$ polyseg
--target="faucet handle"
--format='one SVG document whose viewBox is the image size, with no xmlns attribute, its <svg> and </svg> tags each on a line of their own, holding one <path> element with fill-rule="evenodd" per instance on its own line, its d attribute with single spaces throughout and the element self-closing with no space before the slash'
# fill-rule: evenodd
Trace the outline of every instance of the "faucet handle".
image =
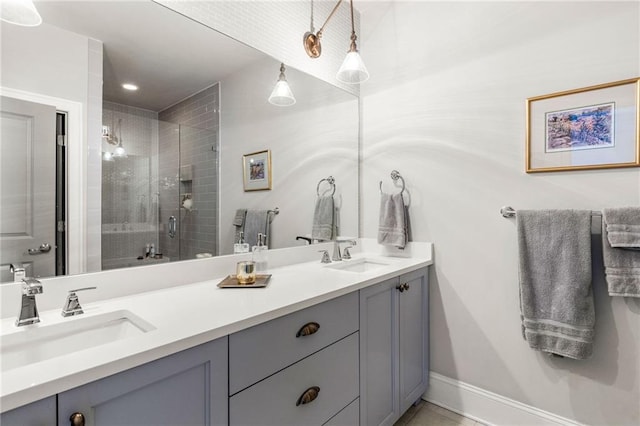
<svg viewBox="0 0 640 426">
<path fill-rule="evenodd" d="M 35 278 L 29 277 L 23 277 L 22 280 L 22 290 L 24 295 L 30 296 L 43 293 L 43 288 L 41 282 Z"/>
<path fill-rule="evenodd" d="M 352 258 L 349 249 L 353 248 L 351 247 L 353 246 L 349 246 L 345 247 L 342 254 L 342 258 L 348 260 Z"/>
<path fill-rule="evenodd" d="M 327 250 L 321 250 L 317 251 L 323 253 L 321 261 L 321 263 L 325 264 L 327 263 L 331 263 L 331 259 Z"/>
<path fill-rule="evenodd" d="M 78 298 L 76 292 L 88 290 L 93 290 L 98 287 L 89 287 L 77 289 L 69 290 L 65 303 L 62 309 L 61 316 L 65 317 L 83 314 L 83 311 Z"/>
</svg>

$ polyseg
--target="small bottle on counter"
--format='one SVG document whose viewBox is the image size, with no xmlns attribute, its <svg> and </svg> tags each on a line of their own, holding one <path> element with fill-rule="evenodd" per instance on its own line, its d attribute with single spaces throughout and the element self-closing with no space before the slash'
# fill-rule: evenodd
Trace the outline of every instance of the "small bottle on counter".
<svg viewBox="0 0 640 426">
<path fill-rule="evenodd" d="M 268 262 L 268 258 L 267 254 L 268 248 L 265 243 L 266 239 L 266 235 L 261 234 L 263 233 L 258 233 L 257 241 L 257 245 L 252 247 L 252 252 L 253 260 L 255 263 L 256 268 L 256 272 L 263 272 L 267 270 Z"/>
<path fill-rule="evenodd" d="M 244 241 L 244 235 L 243 231 L 239 231 L 239 237 L 238 242 L 234 244 L 234 254 L 243 253 L 248 253 L 250 249 L 249 244 Z"/>
</svg>

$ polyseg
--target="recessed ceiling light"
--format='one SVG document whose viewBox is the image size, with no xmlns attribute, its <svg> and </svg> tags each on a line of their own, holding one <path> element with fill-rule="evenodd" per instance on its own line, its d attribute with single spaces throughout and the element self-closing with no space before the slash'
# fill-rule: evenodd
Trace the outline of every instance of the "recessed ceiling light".
<svg viewBox="0 0 640 426">
<path fill-rule="evenodd" d="M 127 90 L 134 91 L 138 90 L 138 86 L 134 84 L 126 83 L 121 85 L 123 86 L 122 87 Z"/>
</svg>

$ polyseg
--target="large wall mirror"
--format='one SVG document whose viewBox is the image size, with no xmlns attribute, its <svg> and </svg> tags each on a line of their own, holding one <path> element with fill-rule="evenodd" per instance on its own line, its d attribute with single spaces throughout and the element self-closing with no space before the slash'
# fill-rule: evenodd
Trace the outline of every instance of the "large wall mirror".
<svg viewBox="0 0 640 426">
<path fill-rule="evenodd" d="M 65 263 L 88 265 L 77 270 L 86 272 L 230 254 L 237 239 L 241 214 L 266 215 L 271 249 L 307 244 L 296 237 L 311 234 L 316 196 L 333 191 L 325 179 L 335 177 L 335 202 L 339 209 L 338 234 L 358 236 L 358 98 L 330 84 L 287 66 L 286 77 L 298 102 L 288 107 L 273 106 L 267 101 L 280 73 L 281 62 L 149 0 L 125 2 L 99 1 L 63 2 L 51 1 L 35 2 L 45 22 L 38 28 L 25 28 L 2 23 L 2 81 L 3 94 L 2 111 L 2 213 L 0 220 L 2 283 L 13 280 L 9 264 L 24 264 L 28 275 L 45 277 L 68 272 Z M 82 144 L 98 141 L 99 150 L 86 150 L 88 161 L 80 168 L 63 150 L 56 155 L 56 144 L 69 121 L 82 129 Z M 270 156 L 270 189 L 248 191 L 243 180 L 243 169 L 250 154 L 267 151 Z M 68 212 L 84 211 L 82 241 L 85 259 L 79 263 L 76 251 L 64 244 L 77 235 L 55 235 L 65 226 L 57 224 L 55 214 L 66 214 L 69 222 L 77 218 Z M 30 99 L 19 99 L 22 92 L 75 100 L 84 106 L 80 111 L 35 110 Z M 51 132 L 51 147 L 40 148 L 37 134 L 22 117 L 52 114 L 49 126 L 37 131 Z M 78 176 L 90 182 L 83 197 L 65 193 L 62 189 Z M 92 69 L 92 50 L 99 46 L 102 42 L 102 69 Z M 51 72 L 37 74 L 47 55 L 61 65 Z M 91 80 L 102 78 L 101 94 L 91 90 Z M 135 83 L 139 90 L 127 91 L 121 84 Z M 37 177 L 41 162 L 48 165 L 42 177 Z M 47 188 L 36 179 L 59 182 Z M 37 223 L 48 209 L 45 226 Z M 17 139 L 8 140 L 7 132 L 14 132 Z M 101 110 L 97 117 L 86 112 Z M 250 225 L 247 215 L 242 226 Z M 250 243 L 256 236 L 246 235 Z M 42 237 L 36 234 L 46 228 Z"/>
</svg>

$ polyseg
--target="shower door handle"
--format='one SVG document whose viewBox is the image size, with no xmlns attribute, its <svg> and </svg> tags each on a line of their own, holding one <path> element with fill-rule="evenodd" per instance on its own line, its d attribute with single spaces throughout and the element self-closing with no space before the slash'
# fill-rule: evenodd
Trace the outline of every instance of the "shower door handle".
<svg viewBox="0 0 640 426">
<path fill-rule="evenodd" d="M 170 238 L 174 238 L 176 234 L 177 230 L 177 220 L 175 216 L 170 216 L 169 220 L 168 229 L 168 233 Z"/>
</svg>

